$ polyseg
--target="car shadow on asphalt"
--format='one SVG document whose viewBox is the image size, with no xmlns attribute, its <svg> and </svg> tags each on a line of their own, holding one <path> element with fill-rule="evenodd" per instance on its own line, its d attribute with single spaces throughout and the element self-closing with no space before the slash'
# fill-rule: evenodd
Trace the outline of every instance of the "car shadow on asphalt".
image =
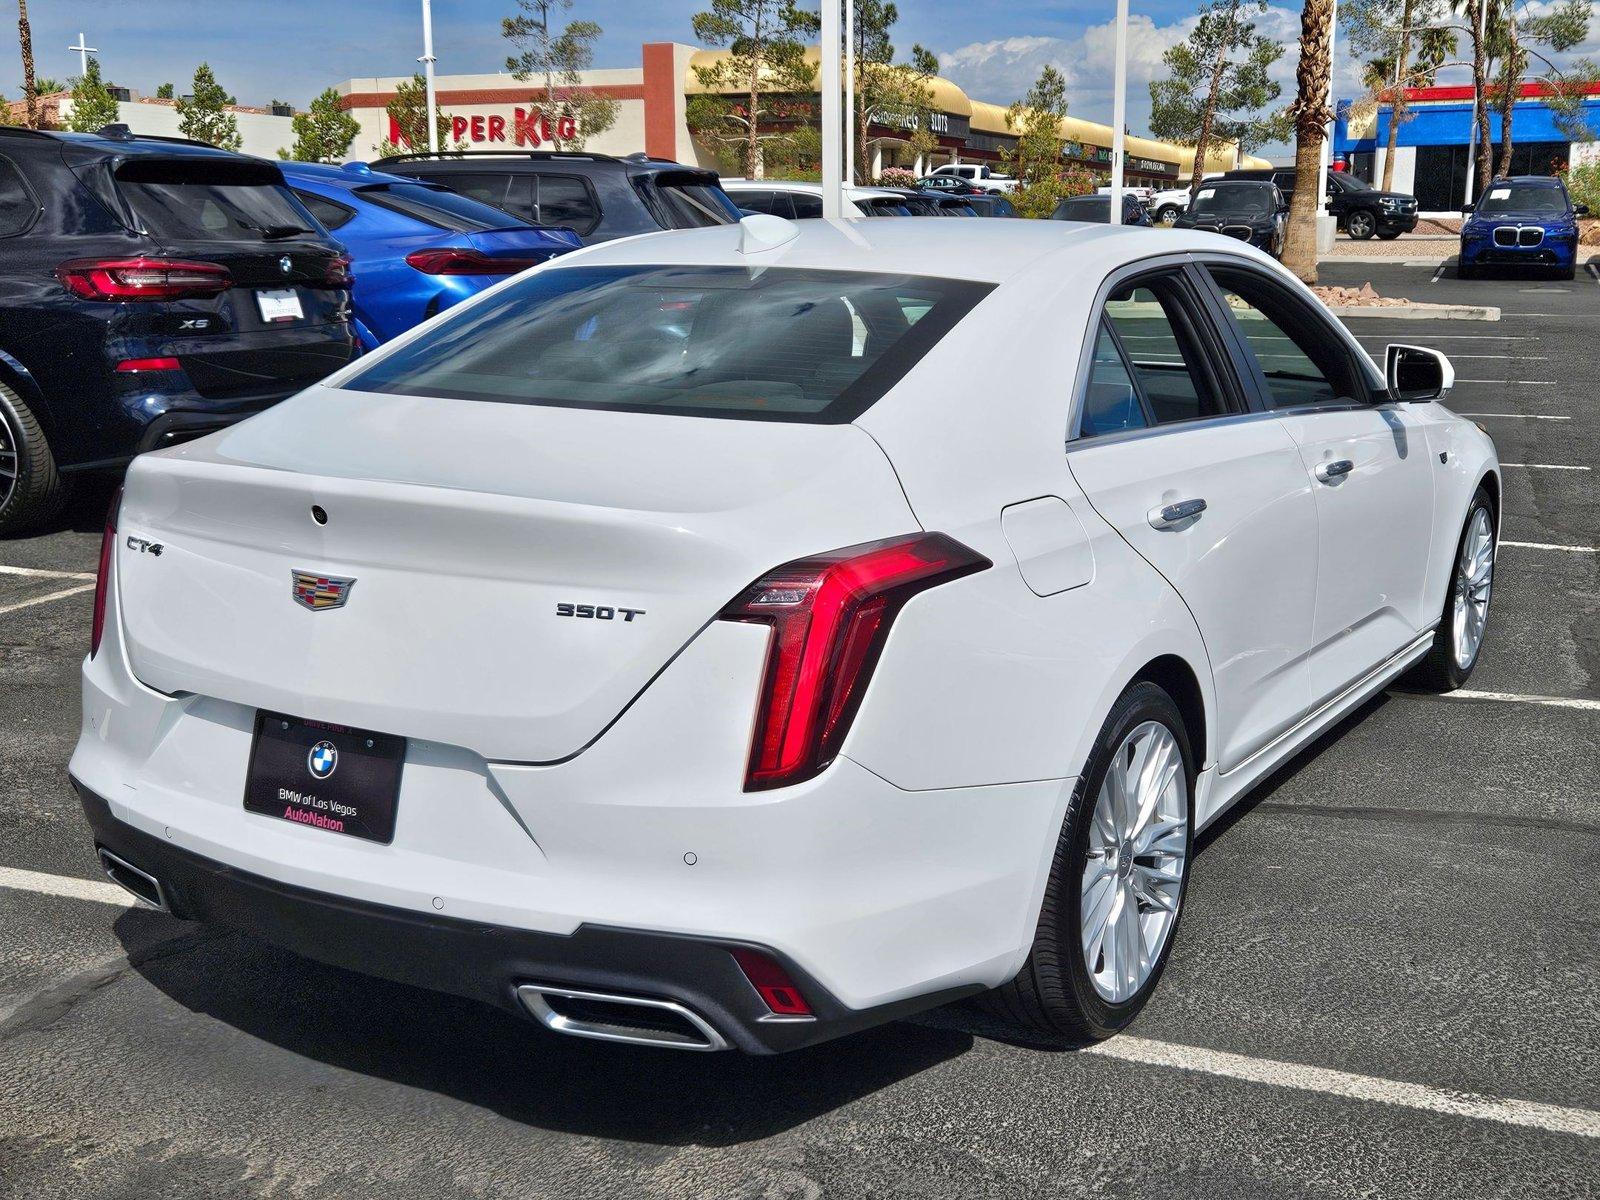
<svg viewBox="0 0 1600 1200">
<path fill-rule="evenodd" d="M 242 934 L 217 929 L 177 953 L 134 959 L 133 968 L 144 980 L 192 1013 L 228 1027 L 219 1031 L 184 1023 L 182 1037 L 197 1059 L 268 1054 L 259 1042 L 317 1063 L 441 1095 L 544 1130 L 665 1145 L 735 1145 L 774 1136 L 968 1052 L 975 1038 L 961 1029 L 897 1023 L 789 1054 L 757 1057 L 735 1052 L 707 1054 L 616 1045 L 550 1034 L 513 1014 L 476 1002 L 350 972 L 305 959 Z M 130 943 L 138 922 L 127 915 L 116 922 L 118 937 Z M 282 1077 L 280 1055 L 269 1077 Z"/>
</svg>

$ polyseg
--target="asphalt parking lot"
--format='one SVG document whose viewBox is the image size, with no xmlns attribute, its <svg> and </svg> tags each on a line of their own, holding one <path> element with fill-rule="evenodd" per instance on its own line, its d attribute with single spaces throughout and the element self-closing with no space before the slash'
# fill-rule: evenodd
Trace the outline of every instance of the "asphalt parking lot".
<svg viewBox="0 0 1600 1200">
<path fill-rule="evenodd" d="M 1202 842 L 1182 931 L 1160 992 L 1128 1034 L 1087 1052 L 1026 1045 L 964 1006 L 777 1059 L 687 1055 L 557 1039 L 496 1011 L 311 964 L 257 942 L 128 907 L 100 876 L 65 770 L 78 727 L 78 664 L 86 648 L 104 488 L 86 493 L 56 530 L 0 545 L 0 1197 L 436 1196 L 545 1197 L 1313 1196 L 1564 1197 L 1600 1195 L 1600 399 L 1600 279 L 1457 281 L 1449 268 L 1343 262 L 1324 267 L 1323 280 L 1424 300 L 1499 305 L 1499 323 L 1355 318 L 1350 325 L 1376 355 L 1391 340 L 1436 345 L 1454 358 L 1459 385 L 1449 404 L 1488 427 L 1506 465 L 1503 539 L 1485 656 L 1466 693 L 1444 699 L 1391 689 L 1271 779 Z"/>
</svg>

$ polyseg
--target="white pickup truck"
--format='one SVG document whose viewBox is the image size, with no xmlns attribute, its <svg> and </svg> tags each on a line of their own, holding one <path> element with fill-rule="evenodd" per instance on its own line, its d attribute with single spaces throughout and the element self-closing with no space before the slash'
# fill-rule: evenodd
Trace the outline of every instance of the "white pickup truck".
<svg viewBox="0 0 1600 1200">
<path fill-rule="evenodd" d="M 956 176 L 983 188 L 991 194 L 1009 193 L 1019 185 L 1016 178 L 982 164 L 948 164 L 936 168 L 931 174 L 937 176 Z"/>
</svg>

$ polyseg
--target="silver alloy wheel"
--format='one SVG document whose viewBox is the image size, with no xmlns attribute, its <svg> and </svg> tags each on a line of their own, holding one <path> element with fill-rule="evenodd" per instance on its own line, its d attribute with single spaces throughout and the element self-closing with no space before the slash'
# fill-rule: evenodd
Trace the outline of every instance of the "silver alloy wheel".
<svg viewBox="0 0 1600 1200">
<path fill-rule="evenodd" d="M 1081 944 L 1088 975 L 1100 997 L 1118 1004 L 1132 998 L 1148 980 L 1176 920 L 1187 863 L 1188 782 L 1178 741 L 1165 725 L 1148 720 L 1129 732 L 1113 755 L 1097 798 L 1090 828 L 1080 901 Z"/>
<path fill-rule="evenodd" d="M 1473 513 L 1464 536 L 1455 576 L 1452 621 L 1453 648 L 1457 667 L 1464 670 L 1474 663 L 1482 642 L 1491 592 L 1494 563 L 1494 536 L 1487 509 L 1479 507 Z"/>
<path fill-rule="evenodd" d="M 10 423 L 4 409 L 0 406 L 0 508 L 4 507 L 17 487 L 20 474 L 20 441 Z"/>
</svg>

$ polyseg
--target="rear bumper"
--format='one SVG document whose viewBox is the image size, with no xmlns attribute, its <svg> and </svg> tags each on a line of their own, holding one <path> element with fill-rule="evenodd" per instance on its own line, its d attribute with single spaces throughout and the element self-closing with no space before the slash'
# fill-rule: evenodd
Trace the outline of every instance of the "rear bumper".
<svg viewBox="0 0 1600 1200">
<path fill-rule="evenodd" d="M 728 951 L 751 944 L 585 924 L 564 936 L 412 912 L 285 884 L 213 861 L 141 831 L 115 817 L 105 799 L 73 779 L 97 845 L 156 879 L 174 916 L 235 929 L 323 963 L 487 1003 L 527 1016 L 515 988 L 531 981 L 550 986 L 670 1000 L 689 1008 L 734 1047 L 752 1053 L 779 1053 L 827 1040 L 980 991 L 976 985 L 948 989 L 861 1011 L 847 1008 L 801 967 L 770 947 L 754 947 L 783 965 L 815 1013 L 814 1018 L 774 1017 Z"/>
</svg>

